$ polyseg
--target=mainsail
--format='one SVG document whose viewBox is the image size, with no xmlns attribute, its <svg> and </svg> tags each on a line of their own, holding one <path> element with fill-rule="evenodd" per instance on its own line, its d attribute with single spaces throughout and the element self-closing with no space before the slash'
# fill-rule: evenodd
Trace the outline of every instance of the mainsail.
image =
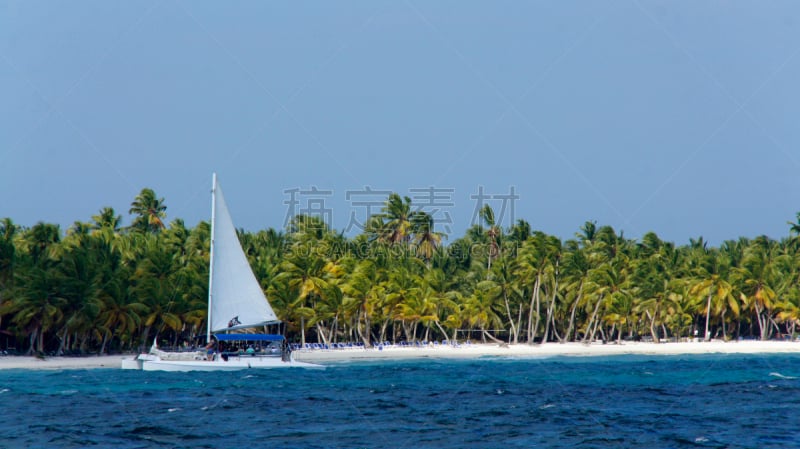
<svg viewBox="0 0 800 449">
<path fill-rule="evenodd" d="M 279 322 L 256 278 L 242 249 L 220 187 L 214 173 L 212 192 L 213 197 L 211 238 L 212 242 L 209 290 L 209 332 L 215 332 L 252 327 Z"/>
</svg>

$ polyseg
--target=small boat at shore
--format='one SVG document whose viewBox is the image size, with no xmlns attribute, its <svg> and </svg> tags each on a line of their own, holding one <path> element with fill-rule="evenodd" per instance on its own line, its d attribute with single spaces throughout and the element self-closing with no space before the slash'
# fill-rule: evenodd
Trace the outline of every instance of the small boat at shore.
<svg viewBox="0 0 800 449">
<path fill-rule="evenodd" d="M 263 292 L 242 249 L 215 173 L 212 179 L 211 244 L 210 251 L 207 341 L 212 342 L 214 338 L 220 350 L 210 347 L 206 350 L 187 352 L 160 351 L 155 341 L 149 352 L 122 361 L 122 368 L 149 371 L 229 371 L 246 369 L 301 368 L 325 368 L 321 365 L 295 361 L 290 349 L 282 335 L 240 333 L 246 329 L 261 328 L 280 323 Z M 260 348 L 266 345 L 266 350 L 236 351 L 221 349 L 223 344 L 230 345 L 249 341 Z"/>
</svg>

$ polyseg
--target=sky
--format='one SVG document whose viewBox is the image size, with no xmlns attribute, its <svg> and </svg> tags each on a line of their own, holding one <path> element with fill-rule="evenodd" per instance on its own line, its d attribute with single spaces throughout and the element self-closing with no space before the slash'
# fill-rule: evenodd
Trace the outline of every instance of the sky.
<svg viewBox="0 0 800 449">
<path fill-rule="evenodd" d="M 284 227 L 288 216 L 302 211 L 320 215 L 334 228 L 354 236 L 370 211 L 377 212 L 387 192 L 399 192 L 436 219 L 436 229 L 457 239 L 474 222 L 477 208 L 489 203 L 504 227 L 521 218 L 547 233 L 570 239 L 587 220 L 611 226 L 633 239 L 651 231 L 680 245 L 700 236 L 714 244 L 744 236 L 786 237 L 800 207 L 800 3 L 789 1 L 407 1 L 281 2 L 138 1 L 31 2 L 0 0 L 0 215 L 28 227 L 41 220 L 67 227 L 77 220 L 87 221 L 104 206 L 114 207 L 130 224 L 129 204 L 144 186 L 165 198 L 168 219 L 181 218 L 190 226 L 209 218 L 211 173 L 216 171 L 236 226 L 249 230 Z"/>
</svg>

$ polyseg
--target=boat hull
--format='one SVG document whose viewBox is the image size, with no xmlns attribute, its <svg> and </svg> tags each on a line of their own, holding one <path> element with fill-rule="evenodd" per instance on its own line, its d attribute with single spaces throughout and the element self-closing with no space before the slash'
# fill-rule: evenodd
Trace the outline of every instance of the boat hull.
<svg viewBox="0 0 800 449">
<path fill-rule="evenodd" d="M 126 359 L 122 360 L 121 365 L 121 369 L 142 370 L 143 368 L 143 360 L 141 360 L 137 357 L 132 359 Z"/>
<path fill-rule="evenodd" d="M 169 360 L 163 360 L 158 358 L 142 361 L 142 370 L 147 371 L 164 371 L 177 372 L 200 371 L 234 371 L 250 369 L 272 369 L 293 368 L 316 369 L 324 369 L 324 366 L 311 363 L 293 361 L 283 361 L 278 357 L 252 357 L 245 356 L 241 357 L 231 357 L 227 361 L 223 360 L 204 361 L 200 360 L 187 361 Z"/>
</svg>

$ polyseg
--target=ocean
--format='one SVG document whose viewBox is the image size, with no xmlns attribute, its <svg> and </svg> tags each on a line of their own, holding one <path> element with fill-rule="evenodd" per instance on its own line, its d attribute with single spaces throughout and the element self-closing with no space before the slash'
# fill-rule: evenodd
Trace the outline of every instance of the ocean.
<svg viewBox="0 0 800 449">
<path fill-rule="evenodd" d="M 87 447 L 140 448 L 163 447 L 188 448 L 532 448 L 629 448 L 633 447 L 800 448 L 800 355 L 709 355 L 683 356 L 560 357 L 541 359 L 507 359 L 383 361 L 329 364 L 326 370 L 254 370 L 226 373 L 167 373 L 106 369 L 51 371 L 0 370 L 0 448 L 83 448 Z"/>
</svg>

